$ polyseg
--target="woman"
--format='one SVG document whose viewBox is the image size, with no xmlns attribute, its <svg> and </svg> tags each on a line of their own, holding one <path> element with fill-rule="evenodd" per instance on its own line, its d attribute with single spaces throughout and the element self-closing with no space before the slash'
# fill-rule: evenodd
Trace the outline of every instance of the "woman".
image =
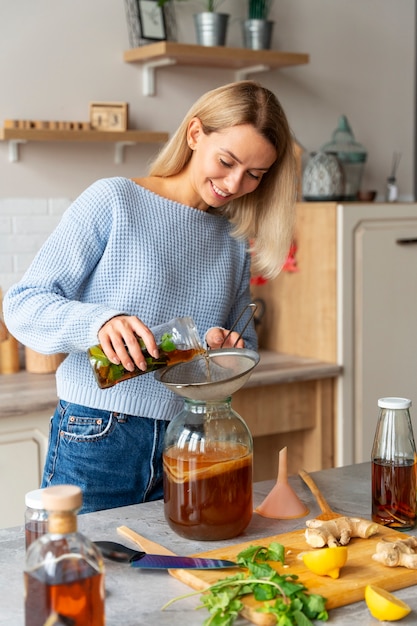
<svg viewBox="0 0 417 626">
<path fill-rule="evenodd" d="M 244 306 L 250 302 L 250 277 L 251 253 L 254 269 L 269 278 L 278 274 L 290 246 L 296 183 L 291 133 L 284 113 L 274 94 L 253 81 L 243 81 L 220 87 L 202 96 L 189 111 L 176 133 L 155 160 L 147 177 L 131 180 L 119 177 L 99 180 L 88 188 L 70 206 L 20 282 L 10 289 L 4 298 L 4 316 L 10 332 L 26 346 L 43 353 L 69 353 L 56 374 L 59 404 L 52 419 L 42 487 L 66 482 L 81 486 L 84 496 L 83 512 L 133 504 L 162 497 L 162 453 L 165 428 L 182 407 L 182 400 L 148 375 L 137 377 L 104 390 L 97 385 L 85 353 L 88 347 L 99 342 L 110 360 L 132 370 L 135 365 L 145 372 L 146 363 L 135 336 L 141 337 L 151 355 L 157 356 L 157 347 L 150 329 L 177 316 L 191 316 L 210 349 L 218 348 Z M 252 324 L 236 346 L 256 349 L 256 336 Z M 232 346 L 238 335 L 234 331 L 224 346 Z M 249 251 L 248 239 L 254 240 L 253 250 Z"/>
</svg>

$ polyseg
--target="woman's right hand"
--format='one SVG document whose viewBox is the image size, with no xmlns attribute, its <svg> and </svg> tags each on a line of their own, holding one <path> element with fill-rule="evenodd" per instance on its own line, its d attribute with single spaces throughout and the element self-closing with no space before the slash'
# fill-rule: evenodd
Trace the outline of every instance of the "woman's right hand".
<svg viewBox="0 0 417 626">
<path fill-rule="evenodd" d="M 101 327 L 98 333 L 98 339 L 103 351 L 112 363 L 117 364 L 121 363 L 126 370 L 133 371 L 136 365 L 141 371 L 146 371 L 147 365 L 145 358 L 142 352 L 137 338 L 140 337 L 143 341 L 150 355 L 157 359 L 159 355 L 158 348 L 151 330 L 135 316 L 120 315 L 112 318 Z"/>
</svg>

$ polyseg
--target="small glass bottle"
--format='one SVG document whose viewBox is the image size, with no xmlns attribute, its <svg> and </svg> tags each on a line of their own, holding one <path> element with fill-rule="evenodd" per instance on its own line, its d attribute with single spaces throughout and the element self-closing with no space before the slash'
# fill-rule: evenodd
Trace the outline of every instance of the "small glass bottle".
<svg viewBox="0 0 417 626">
<path fill-rule="evenodd" d="M 410 415 L 411 400 L 405 398 L 387 397 L 378 400 L 379 416 L 372 451 L 372 520 L 378 523 L 399 530 L 410 530 L 415 526 L 417 514 L 417 460 L 416 449 Z"/>
<path fill-rule="evenodd" d="M 386 202 L 396 202 L 398 199 L 398 189 L 397 182 L 395 177 L 388 177 L 387 179 L 386 190 L 386 197 L 385 195 Z"/>
<path fill-rule="evenodd" d="M 48 517 L 47 512 L 43 507 L 42 498 L 43 489 L 37 489 L 27 493 L 25 496 L 25 503 L 26 507 L 25 514 L 25 546 L 26 551 L 33 541 L 47 532 L 48 527 L 47 522 Z"/>
<path fill-rule="evenodd" d="M 48 532 L 32 543 L 27 551 L 24 575 L 25 597 L 25 626 L 42 626 L 46 623 L 70 624 L 74 626 L 104 626 L 105 621 L 104 601 L 105 597 L 104 580 L 104 567 L 101 554 L 97 547 L 83 535 L 77 531 L 77 513 L 82 505 L 82 494 L 80 488 L 72 485 L 62 485 L 44 489 L 42 496 L 44 509 L 48 511 Z"/>
<path fill-rule="evenodd" d="M 250 432 L 245 422 L 231 407 L 231 398 L 208 402 L 185 399 L 183 410 L 169 424 L 165 437 L 163 458 L 164 478 L 164 506 L 165 516 L 171 528 L 180 536 L 195 540 L 222 540 L 238 536 L 249 524 L 253 513 L 252 491 L 253 442 Z"/>
<path fill-rule="evenodd" d="M 133 371 L 126 370 L 122 364 L 117 365 L 112 363 L 107 357 L 99 344 L 88 348 L 88 356 L 99 387 L 104 389 L 113 386 L 118 383 L 177 363 L 189 361 L 195 356 L 204 352 L 194 321 L 191 317 L 179 317 L 151 329 L 159 350 L 159 358 L 155 359 L 147 351 L 142 339 L 138 338 L 139 344 L 147 362 L 147 370 L 143 371 L 136 367 Z"/>
</svg>

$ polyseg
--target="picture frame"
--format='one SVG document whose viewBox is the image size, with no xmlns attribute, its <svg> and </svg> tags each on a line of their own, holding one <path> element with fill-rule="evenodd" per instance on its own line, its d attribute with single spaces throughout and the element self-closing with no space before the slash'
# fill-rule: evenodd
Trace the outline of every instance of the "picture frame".
<svg viewBox="0 0 417 626">
<path fill-rule="evenodd" d="M 158 0 L 137 0 L 139 21 L 141 36 L 142 39 L 153 41 L 162 41 L 167 39 L 167 31 L 165 17 L 165 13 L 162 7 L 158 6 Z"/>
<path fill-rule="evenodd" d="M 90 124 L 92 129 L 104 131 L 126 131 L 128 126 L 128 104 L 125 102 L 90 102 Z"/>
</svg>

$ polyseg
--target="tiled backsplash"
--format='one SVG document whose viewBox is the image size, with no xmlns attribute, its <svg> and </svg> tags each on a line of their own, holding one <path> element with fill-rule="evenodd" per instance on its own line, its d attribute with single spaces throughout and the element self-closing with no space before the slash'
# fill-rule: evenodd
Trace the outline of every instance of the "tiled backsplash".
<svg viewBox="0 0 417 626">
<path fill-rule="evenodd" d="M 0 287 L 4 293 L 11 285 L 20 279 L 41 246 L 58 223 L 64 211 L 70 204 L 71 200 L 66 198 L 2 198 L 0 202 Z"/>
</svg>

